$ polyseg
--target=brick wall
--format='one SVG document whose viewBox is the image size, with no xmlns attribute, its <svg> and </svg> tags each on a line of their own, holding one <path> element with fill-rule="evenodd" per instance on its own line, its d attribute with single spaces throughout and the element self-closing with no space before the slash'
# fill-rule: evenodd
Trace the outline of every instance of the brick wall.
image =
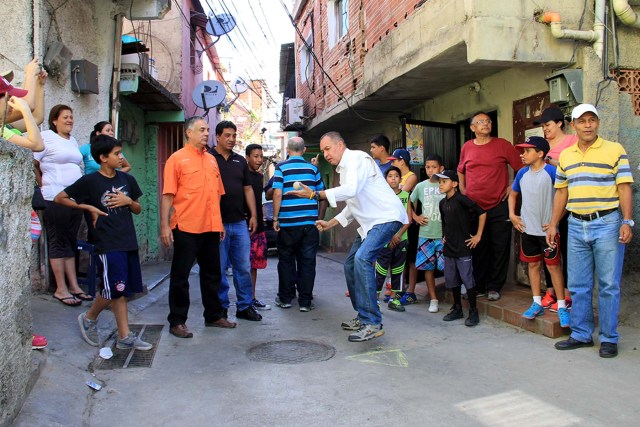
<svg viewBox="0 0 640 427">
<path fill-rule="evenodd" d="M 322 72 L 321 67 L 314 63 L 313 77 L 303 83 L 301 77 L 303 71 L 300 65 L 300 54 L 304 44 L 298 35 L 295 41 L 297 97 L 304 100 L 304 115 L 314 119 L 323 109 L 329 109 L 338 102 L 340 92 L 347 98 L 362 90 L 363 61 L 368 49 L 372 48 L 406 20 L 416 9 L 417 0 L 362 1 L 349 0 L 349 28 L 347 34 L 333 46 L 329 47 L 327 0 L 309 0 L 303 5 L 295 23 L 306 40 L 313 31 L 313 50 L 328 77 Z M 420 7 L 428 7 L 427 1 Z"/>
</svg>

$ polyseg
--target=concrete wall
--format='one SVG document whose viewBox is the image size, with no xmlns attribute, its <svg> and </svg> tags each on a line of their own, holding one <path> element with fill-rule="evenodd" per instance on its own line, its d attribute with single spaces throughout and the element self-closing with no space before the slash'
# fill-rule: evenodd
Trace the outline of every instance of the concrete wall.
<svg viewBox="0 0 640 427">
<path fill-rule="evenodd" d="M 0 138 L 0 322 L 0 400 L 0 425 L 4 425 L 12 419 L 20 409 L 28 388 L 31 364 L 31 342 L 32 324 L 30 303 L 31 287 L 28 273 L 29 265 L 28 260 L 31 252 L 30 225 L 30 201 L 33 189 L 32 154 Z"/>
<path fill-rule="evenodd" d="M 155 61 L 158 72 L 158 81 L 171 93 L 179 95 L 181 91 L 183 39 L 181 35 L 186 24 L 178 8 L 172 3 L 172 7 L 162 20 L 156 21 L 135 21 L 135 26 L 127 18 L 123 22 L 123 33 L 136 37 L 144 42 L 146 47 L 152 49 L 149 54 Z"/>
<path fill-rule="evenodd" d="M 45 115 L 43 128 L 48 129 L 47 119 L 50 108 L 57 104 L 66 104 L 74 110 L 74 128 L 72 134 L 78 141 L 80 145 L 88 143 L 89 137 L 95 123 L 110 119 L 109 101 L 110 97 L 112 64 L 114 47 L 115 22 L 112 17 L 115 12 L 115 2 L 89 2 L 81 0 L 57 1 L 34 0 L 16 2 L 16 9 L 1 8 L 0 15 L 1 22 L 11 22 L 12 27 L 21 31 L 3 31 L 3 42 L 0 48 L 0 69 L 13 69 L 15 73 L 14 84 L 21 85 L 24 80 L 24 66 L 35 56 L 41 63 L 49 46 L 55 41 L 61 41 L 73 52 L 72 60 L 85 59 L 98 66 L 99 94 L 85 94 L 81 95 L 71 91 L 70 71 L 68 65 L 60 75 L 49 77 L 45 87 Z M 33 31 L 34 21 L 38 31 Z"/>
<path fill-rule="evenodd" d="M 94 123 L 109 119 L 109 100 L 115 23 L 112 18 L 116 5 L 113 1 L 55 0 L 20 0 L 0 9 L 0 21 L 7 23 L 0 48 L 0 69 L 14 69 L 16 76 L 14 82 L 19 85 L 24 81 L 24 65 L 36 56 L 41 62 L 52 41 L 61 40 L 73 53 L 72 59 L 86 59 L 98 66 L 100 94 L 79 95 L 71 91 L 69 66 L 58 76 L 50 76 L 45 87 L 45 130 L 47 114 L 53 105 L 60 103 L 69 105 L 74 111 L 75 124 L 73 134 L 80 143 L 87 141 Z M 0 228 L 0 321 L 3 326 L 0 332 L 0 425 L 7 424 L 19 409 L 26 394 L 31 362 L 30 351 L 31 330 L 29 262 L 24 262 L 32 257 L 29 231 L 30 199 L 33 190 L 32 155 L 3 141 L 0 146 Z"/>
<path fill-rule="evenodd" d="M 417 119 L 448 123 L 455 123 L 467 119 L 474 113 L 478 111 L 489 111 L 498 110 L 498 125 L 500 136 L 513 142 L 513 101 L 525 98 L 549 90 L 544 78 L 552 71 L 548 68 L 530 68 L 513 68 L 493 75 L 479 81 L 481 88 L 479 92 L 471 92 L 467 85 L 461 87 L 420 105 L 417 110 L 424 111 L 424 117 L 413 117 Z"/>
</svg>

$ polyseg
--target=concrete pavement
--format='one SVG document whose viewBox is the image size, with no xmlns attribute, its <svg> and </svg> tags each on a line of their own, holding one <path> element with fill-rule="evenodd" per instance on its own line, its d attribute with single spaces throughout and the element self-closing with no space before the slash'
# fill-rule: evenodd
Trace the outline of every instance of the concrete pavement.
<svg viewBox="0 0 640 427">
<path fill-rule="evenodd" d="M 555 350 L 551 339 L 483 318 L 477 328 L 466 328 L 462 321 L 442 322 L 442 317 L 450 307 L 442 303 L 440 313 L 430 314 L 425 303 L 409 306 L 404 313 L 391 312 L 383 305 L 385 336 L 365 343 L 348 343 L 348 332 L 340 330 L 340 322 L 355 317 L 348 298 L 344 298 L 345 284 L 339 255 L 319 255 L 314 302 L 318 308 L 308 313 L 299 313 L 297 305 L 287 311 L 276 307 L 263 313 L 263 322 L 239 321 L 236 330 L 204 328 L 197 277 L 191 274 L 192 303 L 188 325 L 195 335 L 193 339 L 179 339 L 169 335 L 166 323 L 168 283 L 164 281 L 147 295 L 130 303 L 130 323 L 165 324 L 152 367 L 88 372 L 98 350 L 83 343 L 75 319 L 82 309 L 64 307 L 47 296 L 33 297 L 34 331 L 47 335 L 50 344 L 43 354 L 33 353 L 40 375 L 14 426 L 110 426 L 114 425 L 221 426 L 271 425 L 276 426 L 380 426 L 555 425 L 637 425 L 640 414 L 636 399 L 640 390 L 640 353 L 636 350 L 640 337 L 638 329 L 621 327 L 620 355 L 614 359 L 600 359 L 596 347 L 563 352 Z M 249 360 L 248 353 L 255 346 L 284 340 L 312 341 L 335 348 L 335 355 L 327 361 L 301 364 L 276 364 Z M 277 289 L 277 259 L 270 256 L 268 269 L 259 272 L 258 296 L 272 305 Z M 99 321 L 102 335 L 114 328 L 111 314 L 105 312 Z M 89 379 L 104 385 L 101 391 L 94 392 L 84 384 Z M 168 270 L 168 264 L 156 266 L 159 276 Z"/>
</svg>

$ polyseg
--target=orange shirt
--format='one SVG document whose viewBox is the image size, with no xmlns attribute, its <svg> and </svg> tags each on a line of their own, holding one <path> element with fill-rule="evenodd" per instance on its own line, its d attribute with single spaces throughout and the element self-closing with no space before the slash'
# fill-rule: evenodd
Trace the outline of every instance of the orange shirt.
<svg viewBox="0 0 640 427">
<path fill-rule="evenodd" d="M 225 192 L 219 169 L 215 158 L 204 150 L 200 151 L 190 145 L 185 145 L 185 147 L 172 154 L 167 161 L 164 170 L 164 185 L 163 194 L 174 194 L 173 208 L 175 209 L 170 221 L 171 230 L 177 227 L 182 231 L 190 233 L 219 232 L 224 231 L 220 209 L 220 199 Z"/>
</svg>

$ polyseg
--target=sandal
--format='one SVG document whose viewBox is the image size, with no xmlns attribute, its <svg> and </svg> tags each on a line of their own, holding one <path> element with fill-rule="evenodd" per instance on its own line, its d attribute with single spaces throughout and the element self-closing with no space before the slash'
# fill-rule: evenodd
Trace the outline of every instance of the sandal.
<svg viewBox="0 0 640 427">
<path fill-rule="evenodd" d="M 74 296 L 60 298 L 53 295 L 53 298 L 59 301 L 64 305 L 69 306 L 77 306 L 81 305 L 82 301 L 77 300 Z M 72 300 L 75 302 L 71 303 L 65 301 L 70 301 L 68 300 Z"/>
<path fill-rule="evenodd" d="M 70 293 L 77 299 L 83 301 L 92 301 L 94 298 L 84 292 L 80 292 L 78 293 Z"/>
</svg>

